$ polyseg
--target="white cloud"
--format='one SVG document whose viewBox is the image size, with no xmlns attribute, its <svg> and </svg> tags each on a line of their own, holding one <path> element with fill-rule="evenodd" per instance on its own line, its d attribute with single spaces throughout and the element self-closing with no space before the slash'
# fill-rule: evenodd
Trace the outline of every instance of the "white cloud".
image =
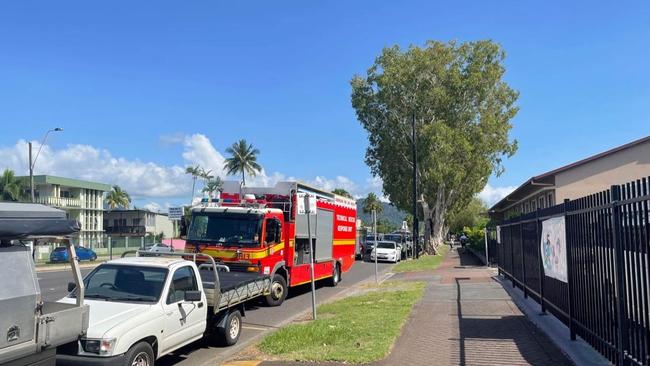
<svg viewBox="0 0 650 366">
<path fill-rule="evenodd" d="M 479 194 L 479 198 L 485 202 L 488 207 L 492 206 L 512 192 L 518 187 L 512 186 L 494 187 L 487 183 L 483 189 Z"/>
<path fill-rule="evenodd" d="M 84 144 L 72 144 L 63 149 L 55 150 L 48 145 L 44 145 L 38 158 L 35 174 L 47 174 L 100 182 L 112 185 L 117 184 L 127 191 L 140 205 L 153 210 L 167 210 L 169 203 L 161 204 L 172 197 L 174 202 L 187 199 L 191 194 L 191 177 L 185 173 L 185 166 L 198 165 L 225 179 L 236 179 L 240 177 L 227 177 L 224 171 L 225 158 L 214 146 L 208 137 L 202 134 L 182 135 L 175 134 L 160 137 L 160 142 L 166 144 L 182 144 L 182 164 L 167 165 L 115 156 L 111 151 Z M 378 178 L 368 178 L 362 185 L 345 176 L 337 176 L 330 178 L 323 176 L 317 176 L 313 178 L 303 177 L 298 179 L 327 190 L 343 188 L 357 198 L 365 197 L 368 192 L 375 192 L 382 200 L 387 201 L 382 193 L 382 181 Z M 0 168 L 8 168 L 14 170 L 17 175 L 25 175 L 28 171 L 28 154 L 27 141 L 19 140 L 14 146 L 0 147 Z M 280 172 L 268 173 L 263 169 L 256 177 L 247 177 L 247 184 L 253 186 L 272 186 L 281 181 L 298 180 L 293 176 L 288 176 Z M 39 148 L 38 142 L 33 142 L 35 151 Z M 195 192 L 200 193 L 200 183 Z"/>
<path fill-rule="evenodd" d="M 213 175 L 219 176 L 223 178 L 225 177 L 225 173 L 223 170 L 225 162 L 224 156 L 216 150 L 209 139 L 204 134 L 195 134 L 187 136 L 183 139 L 184 152 L 182 154 L 184 160 L 193 165 L 198 165 L 207 170 L 211 170 Z"/>
<path fill-rule="evenodd" d="M 184 172 L 184 167 L 177 165 L 164 166 L 153 162 L 145 162 L 113 156 L 108 150 L 97 148 L 89 145 L 75 144 L 60 150 L 54 150 L 44 145 L 36 163 L 35 174 L 48 174 L 119 185 L 130 193 L 132 197 L 177 197 L 188 195 L 190 190 L 190 178 Z M 4 162 L 2 168 L 9 168 L 15 171 L 17 175 L 28 173 L 27 153 L 28 149 L 26 140 L 19 140 L 15 145 L 10 147 L 0 148 L 0 162 Z M 38 151 L 38 142 L 33 148 Z"/>
</svg>

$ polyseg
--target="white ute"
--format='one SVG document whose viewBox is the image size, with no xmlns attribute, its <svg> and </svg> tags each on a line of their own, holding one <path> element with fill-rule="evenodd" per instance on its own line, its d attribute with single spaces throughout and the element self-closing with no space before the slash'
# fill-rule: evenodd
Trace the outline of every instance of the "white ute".
<svg viewBox="0 0 650 366">
<path fill-rule="evenodd" d="M 101 264 L 84 278 L 85 290 L 85 303 L 90 306 L 90 318 L 87 334 L 74 344 L 70 344 L 57 355 L 57 360 L 67 365 L 154 365 L 155 360 L 181 347 L 207 336 L 215 336 L 220 344 L 231 345 L 237 342 L 241 331 L 241 317 L 244 312 L 243 303 L 253 298 L 268 294 L 270 286 L 270 277 L 256 273 L 229 272 L 228 267 L 216 264 L 213 258 L 203 254 L 167 254 L 138 251 L 138 257 L 125 257 Z M 70 285 L 71 294 L 59 302 L 72 303 L 76 302 L 74 286 Z M 197 258 L 204 263 L 197 265 Z"/>
</svg>

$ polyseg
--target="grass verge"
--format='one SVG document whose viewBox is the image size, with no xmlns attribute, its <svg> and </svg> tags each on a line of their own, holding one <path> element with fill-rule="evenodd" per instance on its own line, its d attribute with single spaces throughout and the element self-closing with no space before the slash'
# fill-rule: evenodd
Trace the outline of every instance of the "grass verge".
<svg viewBox="0 0 650 366">
<path fill-rule="evenodd" d="M 302 324 L 292 324 L 277 331 L 266 337 L 259 346 L 260 350 L 270 355 L 274 355 L 289 360 L 318 361 L 337 361 L 355 363 L 364 363 L 379 360 L 387 356 L 414 304 L 421 298 L 425 284 L 420 282 L 401 282 L 391 281 L 381 285 L 373 291 L 362 295 L 347 298 L 327 304 L 318 307 L 318 320 Z"/>
<path fill-rule="evenodd" d="M 414 260 L 403 261 L 399 263 L 393 267 L 392 271 L 396 273 L 405 272 L 421 271 L 432 270 L 438 267 L 438 266 L 442 261 L 449 248 L 447 245 L 442 245 L 438 247 L 439 251 L 439 255 L 428 255 L 422 256 L 418 259 Z"/>
</svg>

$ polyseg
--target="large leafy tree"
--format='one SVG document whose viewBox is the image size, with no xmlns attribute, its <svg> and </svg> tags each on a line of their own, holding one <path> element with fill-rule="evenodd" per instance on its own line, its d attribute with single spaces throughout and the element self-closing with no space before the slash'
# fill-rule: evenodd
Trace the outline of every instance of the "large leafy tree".
<svg viewBox="0 0 650 366">
<path fill-rule="evenodd" d="M 19 201 L 27 199 L 26 192 L 26 187 L 23 180 L 17 179 L 13 171 L 9 169 L 5 169 L 0 179 L 0 200 L 5 201 Z"/>
<path fill-rule="evenodd" d="M 110 209 L 114 209 L 118 207 L 128 208 L 131 202 L 130 196 L 127 192 L 117 185 L 114 185 L 111 191 L 107 195 L 105 201 L 107 205 L 108 205 Z"/>
<path fill-rule="evenodd" d="M 241 173 L 242 178 L 242 182 L 245 186 L 245 175 L 247 172 L 250 176 L 254 176 L 261 172 L 262 168 L 257 161 L 257 156 L 260 152 L 258 149 L 254 148 L 252 144 L 248 144 L 245 139 L 242 139 L 226 149 L 226 152 L 232 155 L 225 160 L 225 167 L 227 174 L 232 175 Z"/>
<path fill-rule="evenodd" d="M 374 210 L 377 214 L 377 215 L 381 213 L 383 211 L 383 207 L 376 194 L 372 192 L 370 192 L 365 199 L 363 204 L 363 208 L 362 208 L 365 213 L 370 213 Z"/>
<path fill-rule="evenodd" d="M 337 195 L 349 198 L 353 198 L 351 194 L 346 190 L 342 188 L 334 188 L 336 189 L 332 190 L 332 193 L 337 194 Z"/>
<path fill-rule="evenodd" d="M 416 122 L 416 136 L 418 160 L 417 183 L 426 228 L 425 233 L 428 253 L 435 252 L 435 247 L 441 243 L 446 232 L 445 219 L 448 212 L 454 212 L 469 202 L 485 185 L 490 174 L 503 172 L 502 159 L 515 153 L 517 146 L 516 141 L 510 141 L 508 134 L 512 126 L 510 122 L 518 110 L 516 103 L 519 94 L 503 80 L 505 54 L 500 46 L 490 41 L 478 41 L 459 44 L 455 42 L 445 43 L 430 41 L 423 47 L 412 46 L 404 51 L 397 46 L 385 48 L 364 77 L 356 76 L 352 79 L 352 104 L 356 111 L 358 119 L 369 135 L 369 144 L 366 154 L 366 161 L 374 175 L 382 178 L 384 192 L 393 204 L 406 211 L 412 210 L 412 120 Z"/>
</svg>

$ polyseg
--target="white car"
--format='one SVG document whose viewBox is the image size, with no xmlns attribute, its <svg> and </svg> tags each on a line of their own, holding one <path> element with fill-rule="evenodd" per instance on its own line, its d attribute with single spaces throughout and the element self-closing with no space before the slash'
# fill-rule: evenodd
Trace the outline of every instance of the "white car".
<svg viewBox="0 0 650 366">
<path fill-rule="evenodd" d="M 391 241 L 379 241 L 376 248 L 373 249 L 370 255 L 370 260 L 373 261 L 375 260 L 375 255 L 377 255 L 377 261 L 389 261 L 395 263 L 399 262 L 401 259 L 401 251 L 399 247 L 395 242 Z"/>
<path fill-rule="evenodd" d="M 165 253 L 173 253 L 174 251 L 173 247 L 170 246 L 165 244 L 159 243 L 155 244 L 146 249 L 150 252 Z"/>
</svg>

